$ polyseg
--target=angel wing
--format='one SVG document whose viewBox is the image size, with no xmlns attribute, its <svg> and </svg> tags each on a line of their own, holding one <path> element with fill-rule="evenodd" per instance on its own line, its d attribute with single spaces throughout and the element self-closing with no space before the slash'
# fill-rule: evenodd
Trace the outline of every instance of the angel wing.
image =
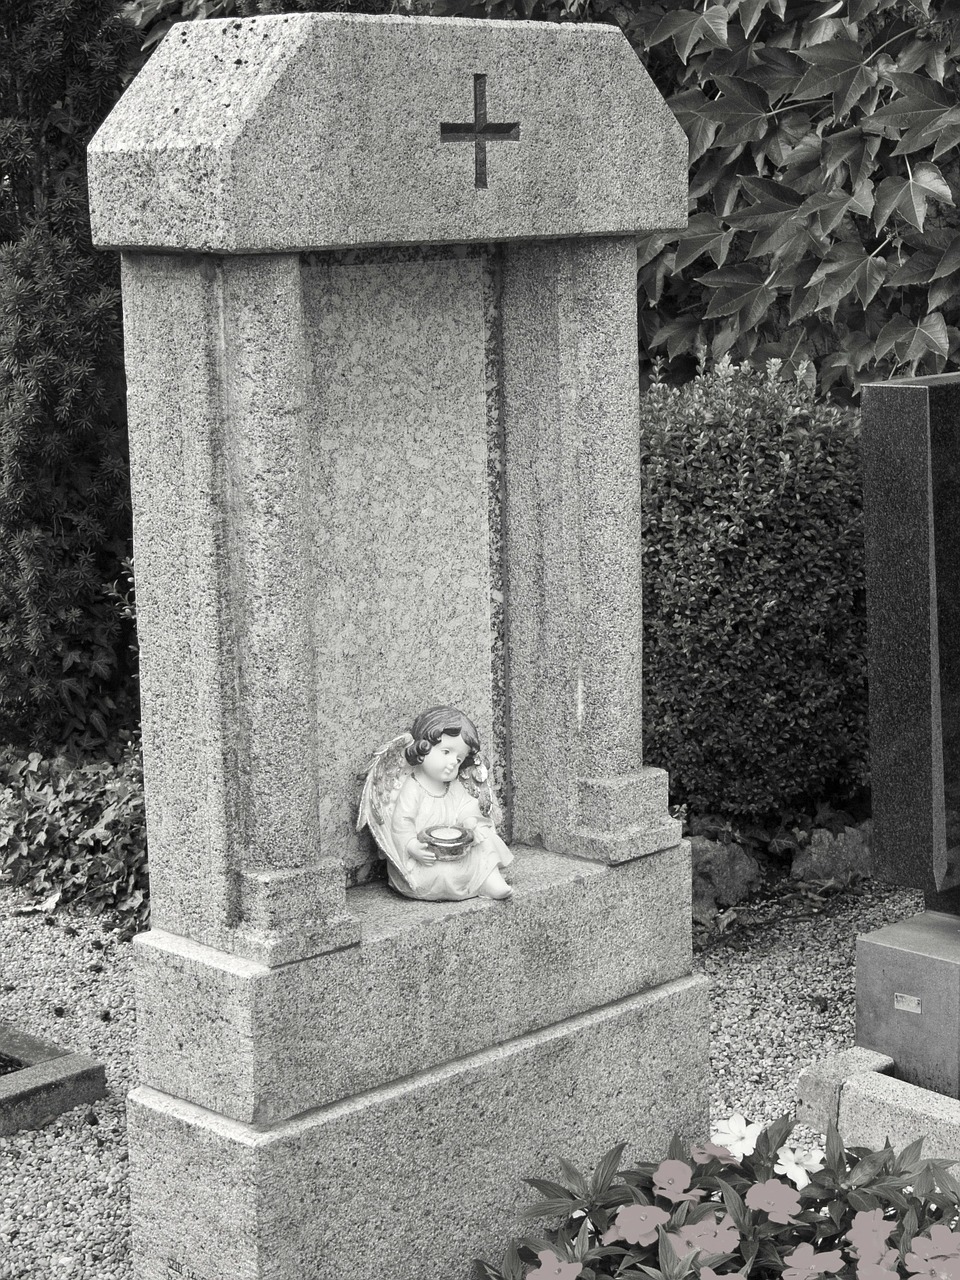
<svg viewBox="0 0 960 1280">
<path fill-rule="evenodd" d="M 485 755 L 478 753 L 474 764 L 460 772 L 460 780 L 466 791 L 477 800 L 482 814 L 490 819 L 496 828 L 501 824 L 503 815 L 495 796 L 490 781 L 490 771 L 489 762 Z"/>
<path fill-rule="evenodd" d="M 405 758 L 404 749 L 414 740 L 408 731 L 386 743 L 375 751 L 366 769 L 361 795 L 356 829 L 360 831 L 365 825 L 369 828 L 383 854 L 403 871 L 390 829 L 391 814 L 402 785 L 413 769 Z"/>
</svg>

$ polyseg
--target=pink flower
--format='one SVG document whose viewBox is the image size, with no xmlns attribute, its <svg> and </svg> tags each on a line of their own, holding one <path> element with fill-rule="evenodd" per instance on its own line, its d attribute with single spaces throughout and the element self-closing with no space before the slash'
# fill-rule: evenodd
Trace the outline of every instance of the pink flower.
<svg viewBox="0 0 960 1280">
<path fill-rule="evenodd" d="M 527 1272 L 527 1280 L 575 1280 L 581 1274 L 582 1268 L 580 1262 L 562 1262 L 552 1250 L 545 1250 L 537 1254 L 540 1265 L 536 1270 Z"/>
<path fill-rule="evenodd" d="M 791 1264 L 782 1272 L 782 1280 L 810 1280 L 814 1277 L 841 1270 L 845 1264 L 841 1251 L 816 1253 L 810 1243 L 800 1243 L 790 1255 L 784 1255 L 784 1262 Z"/>
<path fill-rule="evenodd" d="M 725 1166 L 738 1163 L 736 1157 L 725 1147 L 719 1146 L 709 1142 L 691 1149 L 691 1156 L 696 1164 L 705 1164 L 715 1159 Z"/>
<path fill-rule="evenodd" d="M 913 1275 L 930 1277 L 934 1280 L 960 1280 L 960 1257 L 931 1257 L 927 1259 L 921 1259 L 914 1253 L 908 1253 L 904 1260 L 907 1270 Z"/>
<path fill-rule="evenodd" d="M 890 1249 L 877 1261 L 869 1261 L 861 1259 L 857 1264 L 857 1280 L 891 1280 L 898 1277 L 897 1262 L 898 1254 L 896 1250 Z"/>
<path fill-rule="evenodd" d="M 617 1239 L 624 1239 L 630 1244 L 651 1245 L 657 1240 L 657 1228 L 669 1222 L 669 1214 L 656 1206 L 633 1204 L 625 1206 L 619 1210 L 614 1223 L 602 1236 L 602 1243 L 607 1244 Z"/>
<path fill-rule="evenodd" d="M 960 1235 L 953 1232 L 942 1222 L 929 1227 L 929 1239 L 917 1235 L 913 1240 L 913 1251 L 907 1254 L 904 1260 L 907 1270 L 915 1275 L 927 1276 L 937 1280 L 960 1280 Z"/>
<path fill-rule="evenodd" d="M 797 1192 L 775 1178 L 751 1186 L 746 1193 L 745 1202 L 749 1208 L 766 1211 L 772 1222 L 787 1223 L 796 1221 L 790 1216 L 800 1210 L 800 1202 Z"/>
<path fill-rule="evenodd" d="M 656 1193 L 676 1203 L 683 1201 L 696 1201 L 704 1197 L 705 1191 L 701 1189 L 688 1190 L 693 1171 L 688 1164 L 679 1160 L 664 1160 L 653 1173 L 653 1188 Z"/>
<path fill-rule="evenodd" d="M 677 1252 L 681 1254 L 699 1250 L 711 1253 L 733 1252 L 740 1243 L 740 1238 L 732 1219 L 727 1213 L 719 1223 L 715 1218 L 706 1218 L 697 1223 L 689 1224 L 667 1233 L 679 1246 Z"/>
<path fill-rule="evenodd" d="M 732 1218 L 727 1213 L 718 1224 L 716 1234 L 714 1238 L 714 1252 L 733 1252 L 738 1248 L 741 1242 L 741 1237 Z"/>
<path fill-rule="evenodd" d="M 885 1244 L 896 1224 L 884 1220 L 882 1208 L 869 1211 L 860 1211 L 855 1215 L 852 1225 L 845 1238 L 857 1249 L 861 1258 L 872 1257 L 882 1253 Z"/>
<path fill-rule="evenodd" d="M 922 1236 L 915 1237 L 913 1243 L 915 1253 L 925 1258 L 949 1258 L 960 1256 L 960 1236 L 943 1223 L 938 1223 L 931 1226 L 928 1230 L 929 1241 Z"/>
</svg>

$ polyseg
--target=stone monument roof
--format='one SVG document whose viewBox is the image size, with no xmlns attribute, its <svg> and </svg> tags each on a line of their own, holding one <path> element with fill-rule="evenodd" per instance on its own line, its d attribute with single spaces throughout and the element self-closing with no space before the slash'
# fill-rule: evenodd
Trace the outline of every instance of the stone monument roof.
<svg viewBox="0 0 960 1280">
<path fill-rule="evenodd" d="M 469 242 L 616 234 L 683 227 L 687 217 L 687 145 L 685 136 L 622 33 L 613 26 L 354 15 L 335 13 L 184 22 L 174 26 L 95 135 L 88 152 L 91 219 L 95 242 L 104 247 L 221 253 L 262 253 L 383 244 Z"/>
</svg>

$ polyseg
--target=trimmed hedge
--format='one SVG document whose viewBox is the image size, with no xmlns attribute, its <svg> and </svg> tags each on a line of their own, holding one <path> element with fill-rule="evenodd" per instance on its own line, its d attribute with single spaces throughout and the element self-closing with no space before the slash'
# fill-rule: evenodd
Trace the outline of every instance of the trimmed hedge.
<svg viewBox="0 0 960 1280">
<path fill-rule="evenodd" d="M 816 400 L 808 377 L 781 378 L 779 362 L 770 362 L 765 373 L 724 361 L 680 389 L 656 382 L 641 400 L 641 433 L 643 452 L 645 758 L 671 772 L 671 796 L 694 812 L 763 819 L 824 800 L 853 799 L 867 783 L 865 616 L 859 429 L 853 417 Z"/>
</svg>

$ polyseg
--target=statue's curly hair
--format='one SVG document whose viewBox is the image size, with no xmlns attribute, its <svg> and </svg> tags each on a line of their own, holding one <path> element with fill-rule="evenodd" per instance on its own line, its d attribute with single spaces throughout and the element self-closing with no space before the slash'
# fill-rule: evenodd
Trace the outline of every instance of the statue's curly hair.
<svg viewBox="0 0 960 1280">
<path fill-rule="evenodd" d="M 418 765 L 443 736 L 461 736 L 471 752 L 461 766 L 461 770 L 475 763 L 475 754 L 480 748 L 479 734 L 473 722 L 460 710 L 451 706 L 439 706 L 428 709 L 417 716 L 410 731 L 414 741 L 405 748 L 405 757 L 410 765 Z"/>
</svg>

